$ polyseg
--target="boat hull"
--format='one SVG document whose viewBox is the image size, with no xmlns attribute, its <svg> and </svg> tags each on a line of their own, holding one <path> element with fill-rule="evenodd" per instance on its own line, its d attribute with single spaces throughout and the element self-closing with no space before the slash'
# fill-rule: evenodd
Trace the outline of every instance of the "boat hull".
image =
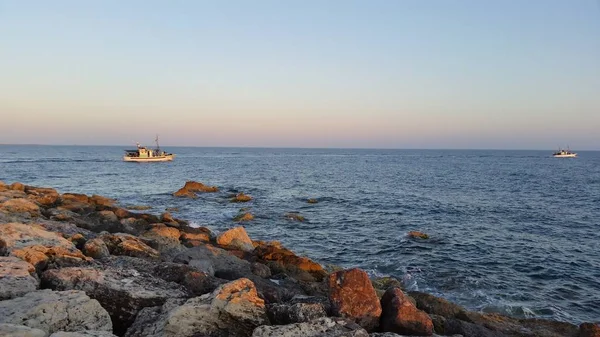
<svg viewBox="0 0 600 337">
<path fill-rule="evenodd" d="M 554 158 L 573 158 L 577 157 L 577 154 L 561 154 L 557 155 L 553 155 Z"/>
<path fill-rule="evenodd" d="M 174 157 L 174 155 L 166 155 L 166 156 L 146 157 L 147 158 L 133 157 L 125 156 L 124 155 L 123 160 L 127 162 L 161 162 L 172 161 Z"/>
</svg>

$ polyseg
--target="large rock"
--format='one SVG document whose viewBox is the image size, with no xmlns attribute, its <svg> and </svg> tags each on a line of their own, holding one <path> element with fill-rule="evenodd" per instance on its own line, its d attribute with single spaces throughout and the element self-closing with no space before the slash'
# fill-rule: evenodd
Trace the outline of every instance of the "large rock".
<svg viewBox="0 0 600 337">
<path fill-rule="evenodd" d="M 74 244 L 56 233 L 50 232 L 46 230 L 41 226 L 33 224 L 11 223 L 7 223 L 5 224 L 0 224 L 0 255 L 8 255 L 11 251 L 29 246 L 38 245 L 48 247 L 60 247 L 73 252 L 78 252 Z"/>
<path fill-rule="evenodd" d="M 13 250 L 11 254 L 33 265 L 38 272 L 40 272 L 48 268 L 58 268 L 83 265 L 92 260 L 84 255 L 78 249 L 70 250 L 60 246 L 54 247 L 47 247 L 39 245 L 34 245 L 18 249 Z"/>
<path fill-rule="evenodd" d="M 49 333 L 60 331 L 76 331 L 87 330 L 112 331 L 112 323 L 108 313 L 96 300 L 91 299 L 82 291 L 67 291 L 55 292 L 47 289 L 28 293 L 24 296 L 0 302 L 0 323 L 23 325 L 33 328 L 40 329 Z"/>
<path fill-rule="evenodd" d="M 96 238 L 86 242 L 83 248 L 83 253 L 86 255 L 95 259 L 102 259 L 107 257 L 111 254 L 107 246 L 104 241 L 100 238 Z"/>
<path fill-rule="evenodd" d="M 582 323 L 579 327 L 579 336 L 577 337 L 600 337 L 600 323 Z"/>
<path fill-rule="evenodd" d="M 63 269 L 48 270 L 42 274 L 42 284 L 46 287 L 57 290 L 68 290 L 73 289 L 85 291 L 89 296 L 99 301 L 111 316 L 114 326 L 114 333 L 123 334 L 132 322 L 139 311 L 143 308 L 161 305 L 169 298 L 179 298 L 186 297 L 186 293 L 182 287 L 174 283 L 164 281 L 149 274 L 143 273 L 130 269 L 107 268 L 103 270 L 91 268 L 61 268 Z"/>
<path fill-rule="evenodd" d="M 22 198 L 16 198 L 14 199 L 10 199 L 0 204 L 0 212 L 11 213 L 27 213 L 31 216 L 36 217 L 40 216 L 40 207 L 36 203 L 31 200 Z"/>
<path fill-rule="evenodd" d="M 329 297 L 332 307 L 332 312 L 334 315 L 352 319 L 367 330 L 373 330 L 379 325 L 379 321 L 382 311 L 380 302 L 366 272 L 357 268 L 341 271 L 333 273 L 329 276 Z"/>
<path fill-rule="evenodd" d="M 152 240 L 154 248 L 161 252 L 166 252 L 172 250 L 180 250 L 184 247 L 181 247 L 179 239 L 181 234 L 177 228 L 169 227 L 161 223 L 157 224 L 153 224 L 149 230 L 139 235 L 143 238 L 147 239 Z"/>
<path fill-rule="evenodd" d="M 104 241 L 111 255 L 120 255 L 144 258 L 151 258 L 155 259 L 160 256 L 160 252 L 146 244 L 142 239 L 130 234 L 119 233 L 115 234 L 105 234 L 98 237 Z"/>
<path fill-rule="evenodd" d="M 252 337 L 369 337 L 368 332 L 352 321 L 339 318 L 324 317 L 308 322 L 299 323 L 287 325 L 271 326 L 261 326 L 253 330 Z"/>
<path fill-rule="evenodd" d="M 2 323 L 0 326 L 0 336 L 5 337 L 46 337 L 47 333 L 42 330 L 28 327 L 23 325 L 9 324 Z"/>
<path fill-rule="evenodd" d="M 210 245 L 203 245 L 201 246 L 193 247 L 177 255 L 173 260 L 173 262 L 199 266 L 203 265 L 208 269 L 207 262 L 211 266 L 215 276 L 226 279 L 231 280 L 252 275 L 251 268 L 251 264 L 247 261 L 241 259 L 231 254 L 227 251 Z"/>
<path fill-rule="evenodd" d="M 181 230 L 180 240 L 183 245 L 187 247 L 194 247 L 205 244 L 210 242 L 212 234 L 208 228 L 204 227 L 192 228 L 194 227 L 186 227 Z"/>
<path fill-rule="evenodd" d="M 254 247 L 252 241 L 243 227 L 239 226 L 228 230 L 221 234 L 217 238 L 217 243 L 222 246 L 227 248 L 236 249 L 248 252 L 253 251 Z"/>
<path fill-rule="evenodd" d="M 381 300 L 382 311 L 381 322 L 381 330 L 395 333 L 412 335 L 429 336 L 433 334 L 433 323 L 430 317 L 424 312 L 418 309 L 399 288 L 394 287 L 387 290 L 384 294 Z"/>
<path fill-rule="evenodd" d="M 314 278 L 314 280 L 321 281 L 327 274 L 321 265 L 305 257 L 298 256 L 290 250 L 285 248 L 277 242 L 266 242 L 256 241 L 254 253 L 256 257 L 264 262 L 272 262 L 279 266 L 298 279 L 302 279 L 308 281 L 314 281 L 310 278 Z"/>
<path fill-rule="evenodd" d="M 322 303 L 296 303 L 292 304 L 284 303 L 274 303 L 267 305 L 267 312 L 270 322 L 275 325 L 284 325 L 311 321 L 322 317 L 326 317 L 327 313 Z"/>
<path fill-rule="evenodd" d="M 263 300 L 258 295 L 253 283 L 247 279 L 240 279 L 220 286 L 213 293 L 190 299 L 180 306 L 174 306 L 171 302 L 167 302 L 160 313 L 155 310 L 142 312 L 131 329 L 127 332 L 126 336 L 133 337 L 139 337 L 143 336 L 154 337 L 162 336 L 166 337 L 207 336 L 227 336 L 234 337 L 249 336 L 256 327 L 268 323 Z"/>
<path fill-rule="evenodd" d="M 116 336 L 110 332 L 104 331 L 98 331 L 86 330 L 88 331 L 68 332 L 58 332 L 54 333 L 48 337 L 118 337 Z"/>
<path fill-rule="evenodd" d="M 39 282 L 35 275 L 35 268 L 30 264 L 16 257 L 0 257 L 0 301 L 21 296 L 27 293 L 37 290 L 39 286 Z"/>
<path fill-rule="evenodd" d="M 415 300 L 415 304 L 417 308 L 424 311 L 429 314 L 439 315 L 448 318 L 464 318 L 466 310 L 462 307 L 456 304 L 450 302 L 442 298 L 437 297 L 430 294 L 419 292 L 414 291 L 407 294 Z"/>
</svg>

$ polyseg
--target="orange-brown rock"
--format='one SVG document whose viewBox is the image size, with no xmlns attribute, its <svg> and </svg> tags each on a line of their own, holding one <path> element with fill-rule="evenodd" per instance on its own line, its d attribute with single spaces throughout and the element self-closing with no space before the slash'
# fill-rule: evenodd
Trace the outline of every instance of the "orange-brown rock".
<svg viewBox="0 0 600 337">
<path fill-rule="evenodd" d="M 8 189 L 9 188 L 8 185 L 4 182 L 0 180 L 0 191 L 4 191 Z"/>
<path fill-rule="evenodd" d="M 173 194 L 174 196 L 178 197 L 182 197 L 197 198 L 195 192 L 205 192 L 203 193 L 217 192 L 219 191 L 218 187 L 214 186 L 208 186 L 203 184 L 199 182 L 191 181 L 187 181 L 184 186 Z"/>
<path fill-rule="evenodd" d="M 254 215 L 248 212 L 246 212 L 244 213 L 238 214 L 238 215 L 234 217 L 233 221 L 238 222 L 245 222 L 250 221 L 254 219 Z"/>
<path fill-rule="evenodd" d="M 55 262 L 63 266 L 68 266 L 77 265 L 85 261 L 90 261 L 91 259 L 85 256 L 78 250 L 70 250 L 60 246 L 54 247 L 47 247 L 39 245 L 34 245 L 11 251 L 11 255 L 19 258 L 31 264 L 39 271 L 43 270 L 47 267 L 49 263 Z"/>
<path fill-rule="evenodd" d="M 429 237 L 428 235 L 422 232 L 416 231 L 410 231 L 408 234 L 409 237 L 414 238 L 424 239 L 428 239 Z"/>
<path fill-rule="evenodd" d="M 398 287 L 392 287 L 385 292 L 381 300 L 382 311 L 381 322 L 381 330 L 385 332 L 392 332 L 401 334 L 425 336 L 429 336 L 433 334 L 433 323 L 430 317 L 424 312 L 418 309 Z"/>
<path fill-rule="evenodd" d="M 77 233 L 73 235 L 68 239 L 79 249 L 82 248 L 86 241 L 85 237 L 80 233 Z"/>
<path fill-rule="evenodd" d="M 91 203 L 88 196 L 84 194 L 72 193 L 63 193 L 62 198 L 63 202 L 67 203 L 68 202 L 77 202 L 87 204 Z"/>
<path fill-rule="evenodd" d="M 57 193 L 46 193 L 48 194 L 33 195 L 29 195 L 28 198 L 41 205 L 46 207 L 50 207 L 56 205 L 60 199 L 60 195 Z"/>
<path fill-rule="evenodd" d="M 313 276 L 318 281 L 322 280 L 327 274 L 321 265 L 305 257 L 298 256 L 291 251 L 285 248 L 278 242 L 269 242 L 265 243 L 258 240 L 255 244 L 254 254 L 260 259 L 264 261 L 272 261 L 280 265 L 290 272 L 294 273 L 300 271 L 306 272 Z"/>
<path fill-rule="evenodd" d="M 32 201 L 28 199 L 20 198 L 16 198 L 7 200 L 0 204 L 0 211 L 8 213 L 27 213 L 33 216 L 40 216 L 40 208 L 37 204 Z"/>
<path fill-rule="evenodd" d="M 58 203 L 60 199 L 60 195 L 55 189 L 51 188 L 34 187 L 30 186 L 25 186 L 25 191 L 28 195 L 27 198 L 35 202 L 40 205 L 48 207 L 53 206 Z"/>
<path fill-rule="evenodd" d="M 204 227 L 195 228 L 187 227 L 181 232 L 180 239 L 181 243 L 187 247 L 193 247 L 201 245 L 210 242 L 211 237 L 209 229 Z"/>
<path fill-rule="evenodd" d="M 106 245 L 111 255 L 119 255 L 146 258 L 158 258 L 161 254 L 157 251 L 149 246 L 139 238 L 132 235 L 119 233 L 121 234 L 106 234 L 99 237 Z"/>
<path fill-rule="evenodd" d="M 205 185 L 202 183 L 194 181 L 187 181 L 184 186 L 183 188 L 190 191 L 195 192 L 205 192 L 209 193 L 213 192 L 217 192 L 219 191 L 218 187 L 214 186 L 209 186 Z"/>
<path fill-rule="evenodd" d="M 353 269 L 341 271 L 330 274 L 328 282 L 329 288 L 329 297 L 332 307 L 332 312 L 335 316 L 339 316 L 351 319 L 363 327 L 368 330 L 373 330 L 379 325 L 379 321 L 382 311 L 381 305 L 379 300 L 368 276 L 362 269 L 355 268 Z"/>
<path fill-rule="evenodd" d="M 114 208 L 113 211 L 114 214 L 120 219 L 128 218 L 132 217 L 133 213 L 123 208 Z"/>
<path fill-rule="evenodd" d="M 110 254 L 108 248 L 103 240 L 99 238 L 95 238 L 86 242 L 83 248 L 83 253 L 86 255 L 95 259 L 100 259 L 108 257 Z"/>
<path fill-rule="evenodd" d="M 29 246 L 38 245 L 49 247 L 62 247 L 73 252 L 77 251 L 75 247 L 72 243 L 56 233 L 48 231 L 43 227 L 35 224 L 8 223 L 6 224 L 0 224 L 0 255 L 8 255 L 11 251 Z"/>
<path fill-rule="evenodd" d="M 25 185 L 22 185 L 24 184 L 17 182 L 13 182 L 9 187 L 9 189 L 19 191 L 25 191 Z"/>
<path fill-rule="evenodd" d="M 220 234 L 217 238 L 217 243 L 223 247 L 232 249 L 236 249 L 248 252 L 254 250 L 252 243 L 252 241 L 243 227 L 239 226 L 226 231 L 226 232 Z"/>
<path fill-rule="evenodd" d="M 241 192 L 241 193 L 236 194 L 231 200 L 231 202 L 247 202 L 253 199 L 252 198 L 252 197 Z"/>
<path fill-rule="evenodd" d="M 99 206 L 110 207 L 114 205 L 115 201 L 116 200 L 112 199 L 98 195 L 92 195 L 89 199 L 90 202 L 94 204 Z"/>
<path fill-rule="evenodd" d="M 143 234 L 144 236 L 153 237 L 158 236 L 170 239 L 177 241 L 179 241 L 180 236 L 181 234 L 179 230 L 178 229 L 166 226 L 164 224 L 158 223 L 160 224 L 154 224 L 147 232 Z"/>
<path fill-rule="evenodd" d="M 582 323 L 579 327 L 579 336 L 577 337 L 600 337 L 600 323 Z"/>
<path fill-rule="evenodd" d="M 184 188 L 182 188 L 180 189 L 174 193 L 173 192 L 173 196 L 178 197 L 197 198 L 197 195 L 192 191 L 187 190 Z"/>
</svg>

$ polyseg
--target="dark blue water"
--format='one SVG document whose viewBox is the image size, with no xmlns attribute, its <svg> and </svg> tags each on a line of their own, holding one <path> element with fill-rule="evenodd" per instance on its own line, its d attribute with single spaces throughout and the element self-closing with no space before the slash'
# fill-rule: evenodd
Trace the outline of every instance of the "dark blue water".
<svg viewBox="0 0 600 337">
<path fill-rule="evenodd" d="M 522 317 L 544 317 L 576 323 L 600 320 L 600 152 L 580 152 L 577 159 L 557 159 L 542 151 L 335 150 L 298 149 L 166 148 L 178 155 L 172 163 L 126 163 L 121 161 L 122 147 L 0 146 L 0 180 L 10 183 L 17 181 L 32 185 L 56 187 L 60 192 L 99 194 L 117 198 L 122 205 L 149 205 L 156 214 L 168 207 L 180 208 L 174 215 L 220 231 L 236 225 L 231 221 L 241 207 L 249 207 L 257 219 L 244 225 L 253 239 L 279 240 L 292 249 L 325 264 L 362 267 L 373 274 L 396 276 L 409 288 L 436 294 L 474 310 L 500 312 Z M 187 180 L 194 180 L 221 187 L 221 193 L 202 195 L 196 200 L 174 198 L 170 195 Z M 227 197 L 238 190 L 253 195 L 254 201 L 242 205 L 229 203 Z M 424 231 L 432 237 L 428 240 L 412 240 L 405 235 L 410 230 Z M 288 212 L 298 212 L 306 217 L 306 222 L 291 221 L 283 215 Z M 318 198 L 319 204 L 307 204 L 306 198 Z"/>
</svg>

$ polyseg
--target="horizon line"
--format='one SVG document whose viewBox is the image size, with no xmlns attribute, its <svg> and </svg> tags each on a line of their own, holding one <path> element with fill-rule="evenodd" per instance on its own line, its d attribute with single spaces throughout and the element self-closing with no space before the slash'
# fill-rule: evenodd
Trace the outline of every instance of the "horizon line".
<svg viewBox="0 0 600 337">
<path fill-rule="evenodd" d="M 387 148 L 381 147 L 305 147 L 283 146 L 209 146 L 187 145 L 166 145 L 166 147 L 186 148 L 211 148 L 232 149 L 236 148 L 249 149 L 295 149 L 318 150 L 427 150 L 436 151 L 445 150 L 452 151 L 450 150 L 463 151 L 467 150 L 476 151 L 553 151 L 557 149 L 551 148 L 542 149 L 538 148 L 523 149 L 507 148 L 424 148 L 410 147 L 400 148 L 391 147 Z M 10 144 L 8 143 L 0 143 L 0 146 L 61 146 L 65 147 L 69 146 L 76 147 L 87 147 L 91 146 L 98 147 L 127 147 L 131 145 L 118 145 L 96 144 L 47 144 L 25 143 Z M 592 152 L 600 151 L 600 149 L 587 149 L 585 150 L 577 150 L 575 151 Z"/>
</svg>

